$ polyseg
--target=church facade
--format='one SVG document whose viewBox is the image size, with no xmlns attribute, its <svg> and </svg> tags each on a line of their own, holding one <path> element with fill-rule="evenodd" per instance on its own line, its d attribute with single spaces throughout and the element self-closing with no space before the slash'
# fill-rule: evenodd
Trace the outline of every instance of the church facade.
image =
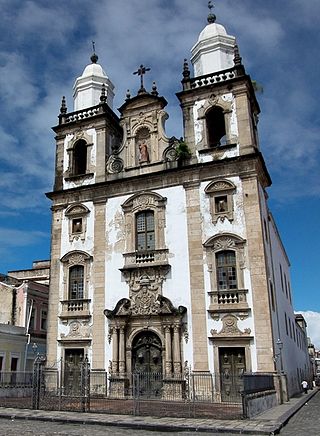
<svg viewBox="0 0 320 436">
<path fill-rule="evenodd" d="M 193 75 L 186 59 L 183 68 L 182 89 L 176 94 L 182 109 L 184 138 L 168 138 L 165 131 L 166 103 L 154 84 L 149 91 L 145 89 L 143 78 L 146 69 L 142 64 L 137 72 L 141 77 L 141 86 L 136 96 L 128 95 L 117 115 L 112 109 L 113 85 L 100 65 L 95 54 L 74 86 L 74 112 L 68 112 L 63 98 L 58 124 L 54 129 L 56 136 L 56 161 L 54 189 L 46 195 L 52 200 L 52 230 L 47 359 L 49 367 L 64 371 L 64 365 L 78 365 L 86 354 L 93 372 L 107 372 L 119 390 L 132 372 L 159 373 L 164 380 L 181 379 L 186 366 L 199 373 L 215 373 L 239 376 L 245 372 L 284 372 L 293 380 L 292 393 L 300 388 L 300 377 L 305 377 L 308 371 L 306 333 L 295 320 L 289 280 L 289 263 L 267 203 L 267 190 L 271 182 L 259 145 L 257 129 L 259 107 L 252 82 L 242 63 L 235 40 L 211 14 L 192 51 Z"/>
</svg>

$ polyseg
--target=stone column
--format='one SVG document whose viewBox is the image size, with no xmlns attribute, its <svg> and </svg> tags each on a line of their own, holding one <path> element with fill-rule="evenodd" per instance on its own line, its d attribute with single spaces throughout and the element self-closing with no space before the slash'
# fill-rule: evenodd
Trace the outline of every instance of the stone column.
<svg viewBox="0 0 320 436">
<path fill-rule="evenodd" d="M 112 332 L 112 352 L 113 350 L 112 357 L 112 373 L 117 373 L 118 371 L 118 362 L 119 356 L 118 352 L 119 348 L 118 339 L 118 331 L 116 327 L 113 327 Z"/>
<path fill-rule="evenodd" d="M 125 336 L 124 332 L 125 328 L 124 326 L 121 326 L 119 330 L 119 373 L 121 374 L 125 373 Z"/>
<path fill-rule="evenodd" d="M 180 342 L 180 327 L 177 325 L 175 325 L 173 331 L 173 357 L 174 373 L 177 374 L 181 374 L 181 363 Z"/>
<path fill-rule="evenodd" d="M 165 333 L 165 342 L 166 352 L 165 369 L 166 375 L 171 375 L 172 373 L 172 359 L 171 340 L 171 332 L 170 327 L 169 325 L 164 327 Z"/>
</svg>

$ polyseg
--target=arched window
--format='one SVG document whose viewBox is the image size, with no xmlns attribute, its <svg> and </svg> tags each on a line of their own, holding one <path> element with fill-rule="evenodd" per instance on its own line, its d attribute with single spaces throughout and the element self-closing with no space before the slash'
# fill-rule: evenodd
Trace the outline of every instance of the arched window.
<svg viewBox="0 0 320 436">
<path fill-rule="evenodd" d="M 136 214 L 136 250 L 139 251 L 155 250 L 155 239 L 154 216 L 154 212 L 149 210 L 143 211 Z"/>
<path fill-rule="evenodd" d="M 69 270 L 69 299 L 83 299 L 84 291 L 84 267 L 81 265 L 74 265 L 76 266 L 72 266 Z"/>
<path fill-rule="evenodd" d="M 235 252 L 230 250 L 222 251 L 216 253 L 216 262 L 217 280 L 218 290 L 234 290 L 238 288 L 237 284 L 236 261 L 236 257 Z"/>
<path fill-rule="evenodd" d="M 224 113 L 222 107 L 214 106 L 207 112 L 206 116 L 206 120 L 209 146 L 213 147 L 215 146 L 226 145 L 226 131 Z"/>
<path fill-rule="evenodd" d="M 85 141 L 83 140 L 78 140 L 74 146 L 73 155 L 74 163 L 73 170 L 73 175 L 81 175 L 86 174 L 87 164 L 87 145 Z"/>
</svg>

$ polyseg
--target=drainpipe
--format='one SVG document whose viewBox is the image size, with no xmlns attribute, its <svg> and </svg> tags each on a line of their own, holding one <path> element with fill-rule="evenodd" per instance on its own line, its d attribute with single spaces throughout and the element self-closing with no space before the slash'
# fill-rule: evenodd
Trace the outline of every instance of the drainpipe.
<svg viewBox="0 0 320 436">
<path fill-rule="evenodd" d="M 29 313 L 27 314 L 26 325 L 25 333 L 27 337 L 27 341 L 25 346 L 24 363 L 24 372 L 26 371 L 26 367 L 27 357 L 28 347 L 30 343 L 30 336 L 29 331 L 31 316 L 34 302 L 32 298 L 30 301 Z M 25 286 L 26 286 L 26 290 L 25 295 L 27 296 L 28 283 L 26 283 Z M 25 298 L 26 306 L 26 312 L 27 310 L 27 298 Z"/>
</svg>

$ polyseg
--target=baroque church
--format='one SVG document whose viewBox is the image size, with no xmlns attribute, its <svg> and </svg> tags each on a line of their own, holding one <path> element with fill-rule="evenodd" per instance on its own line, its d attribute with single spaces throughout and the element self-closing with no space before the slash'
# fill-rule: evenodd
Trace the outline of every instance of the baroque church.
<svg viewBox="0 0 320 436">
<path fill-rule="evenodd" d="M 240 376 L 245 372 L 265 372 L 287 374 L 289 395 L 300 389 L 300 381 L 308 372 L 305 325 L 296 320 L 293 310 L 289 273 L 289 262 L 267 202 L 271 180 L 260 149 L 257 129 L 259 109 L 252 80 L 246 72 L 234 37 L 210 13 L 206 24 L 191 50 L 191 67 L 186 59 L 183 66 L 181 85 L 177 84 L 177 103 L 181 106 L 183 121 L 183 138 L 167 137 L 165 127 L 167 102 L 154 84 L 150 90 L 145 89 L 144 76 L 147 68 L 141 65 L 137 72 L 142 82 L 136 96 L 128 95 L 117 113 L 113 109 L 114 85 L 101 66 L 95 53 L 73 86 L 74 108 L 69 113 L 63 97 L 57 126 L 53 128 L 56 135 L 56 158 L 54 188 L 47 196 L 52 200 L 52 228 L 47 357 L 48 367 L 64 372 L 67 368 L 76 367 L 86 355 L 93 373 L 104 373 L 118 392 L 131 381 L 129 374 L 136 372 L 161 374 L 163 386 L 182 379 L 186 367 L 197 373 L 213 373 Z M 231 388 L 227 382 L 219 387 L 227 396 Z"/>
</svg>

